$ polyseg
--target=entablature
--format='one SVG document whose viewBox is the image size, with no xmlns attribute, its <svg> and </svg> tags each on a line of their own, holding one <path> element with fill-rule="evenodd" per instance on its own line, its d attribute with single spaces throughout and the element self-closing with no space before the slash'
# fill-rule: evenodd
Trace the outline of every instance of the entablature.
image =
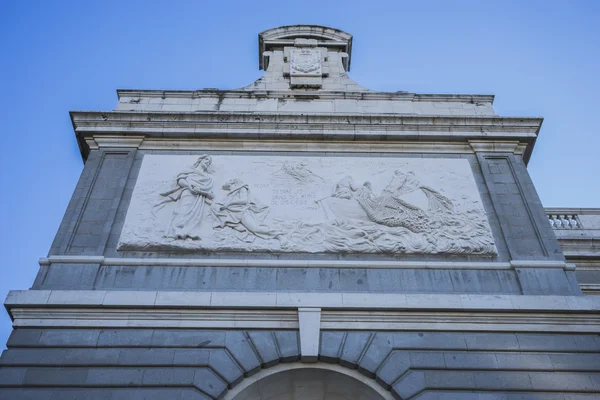
<svg viewBox="0 0 600 400">
<path fill-rule="evenodd" d="M 197 113 L 161 113 L 73 111 L 71 117 L 83 158 L 86 159 L 90 149 L 108 145 L 112 147 L 136 147 L 143 146 L 186 149 L 236 147 L 242 150 L 252 149 L 256 150 L 273 149 L 272 145 L 280 146 L 282 151 L 346 151 L 374 151 L 378 148 L 387 149 L 378 151 L 439 153 L 510 152 L 521 155 L 527 163 L 543 120 L 539 118 L 492 117 L 483 116 L 453 117 L 432 116 L 331 114 L 323 113 L 301 114 L 225 112 Z"/>
</svg>

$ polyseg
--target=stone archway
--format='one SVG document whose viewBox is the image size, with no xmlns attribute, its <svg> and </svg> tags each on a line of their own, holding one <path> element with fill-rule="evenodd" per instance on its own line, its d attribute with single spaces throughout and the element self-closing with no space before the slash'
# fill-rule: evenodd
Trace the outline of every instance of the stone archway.
<svg viewBox="0 0 600 400">
<path fill-rule="evenodd" d="M 375 380 L 368 378 L 356 371 L 337 365 L 319 363 L 315 364 L 292 363 L 288 364 L 282 364 L 263 370 L 249 378 L 244 379 L 241 383 L 227 393 L 223 400 L 299 400 L 303 399 L 320 400 L 393 400 L 391 393 L 383 389 Z"/>
</svg>

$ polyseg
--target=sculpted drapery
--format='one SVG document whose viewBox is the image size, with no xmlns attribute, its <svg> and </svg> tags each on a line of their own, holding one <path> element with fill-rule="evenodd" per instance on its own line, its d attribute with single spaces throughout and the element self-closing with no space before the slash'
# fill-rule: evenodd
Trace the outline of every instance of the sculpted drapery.
<svg viewBox="0 0 600 400">
<path fill-rule="evenodd" d="M 227 192 L 226 197 L 220 202 L 214 202 L 212 209 L 216 220 L 213 228 L 221 229 L 228 227 L 243 233 L 250 233 L 255 236 L 265 238 L 279 235 L 267 226 L 261 224 L 269 211 L 269 207 L 261 204 L 251 196 L 249 187 L 238 179 L 234 178 L 227 181 L 221 188 Z"/>
<path fill-rule="evenodd" d="M 210 168 L 212 161 L 211 157 L 207 155 L 201 155 L 190 169 L 178 174 L 176 178 L 176 184 L 173 188 L 166 192 L 160 193 L 160 195 L 166 198 L 156 205 L 161 208 L 166 204 L 174 201 L 176 204 L 170 224 L 166 232 L 165 237 L 173 239 L 185 240 L 186 239 L 197 240 L 201 239 L 199 230 L 202 223 L 202 219 L 205 203 L 209 203 L 215 197 L 212 191 L 213 183 L 213 179 L 208 175 L 213 172 Z"/>
<path fill-rule="evenodd" d="M 148 154 L 144 158 L 118 246 L 121 251 L 151 251 L 191 252 L 200 251 L 295 253 L 463 254 L 493 255 L 497 254 L 489 225 L 469 162 L 463 159 L 390 158 L 373 160 L 365 157 L 304 157 L 254 154 L 177 156 Z"/>
</svg>

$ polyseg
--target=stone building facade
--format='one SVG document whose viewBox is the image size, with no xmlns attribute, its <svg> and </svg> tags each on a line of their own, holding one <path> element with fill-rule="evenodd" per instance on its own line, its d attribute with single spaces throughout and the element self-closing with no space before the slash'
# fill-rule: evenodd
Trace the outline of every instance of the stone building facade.
<svg viewBox="0 0 600 400">
<path fill-rule="evenodd" d="M 490 95 L 441 95 L 370 91 L 349 79 L 353 38 L 345 32 L 321 26 L 298 25 L 275 28 L 259 33 L 259 66 L 265 74 L 252 85 L 236 90 L 161 91 L 120 89 L 117 107 L 112 111 L 70 113 L 85 166 L 48 256 L 40 260 L 40 271 L 31 290 L 10 292 L 5 304 L 15 327 L 0 360 L 0 399 L 306 399 L 591 399 L 600 397 L 600 335 L 599 266 L 600 210 L 544 209 L 526 168 L 542 122 L 540 118 L 498 116 Z"/>
</svg>

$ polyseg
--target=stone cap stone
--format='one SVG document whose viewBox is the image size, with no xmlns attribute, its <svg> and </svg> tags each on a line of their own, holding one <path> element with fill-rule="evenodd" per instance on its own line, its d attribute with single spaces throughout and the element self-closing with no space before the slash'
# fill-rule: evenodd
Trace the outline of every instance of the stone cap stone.
<svg viewBox="0 0 600 400">
<path fill-rule="evenodd" d="M 264 56 L 264 52 L 276 48 L 281 48 L 284 46 L 294 46 L 296 39 L 316 40 L 315 45 L 332 49 L 335 48 L 348 55 L 343 62 L 345 70 L 349 72 L 350 68 L 352 41 L 352 35 L 340 30 L 334 28 L 316 25 L 287 25 L 266 30 L 258 34 L 259 46 L 259 70 L 266 69 L 268 61 Z"/>
</svg>

